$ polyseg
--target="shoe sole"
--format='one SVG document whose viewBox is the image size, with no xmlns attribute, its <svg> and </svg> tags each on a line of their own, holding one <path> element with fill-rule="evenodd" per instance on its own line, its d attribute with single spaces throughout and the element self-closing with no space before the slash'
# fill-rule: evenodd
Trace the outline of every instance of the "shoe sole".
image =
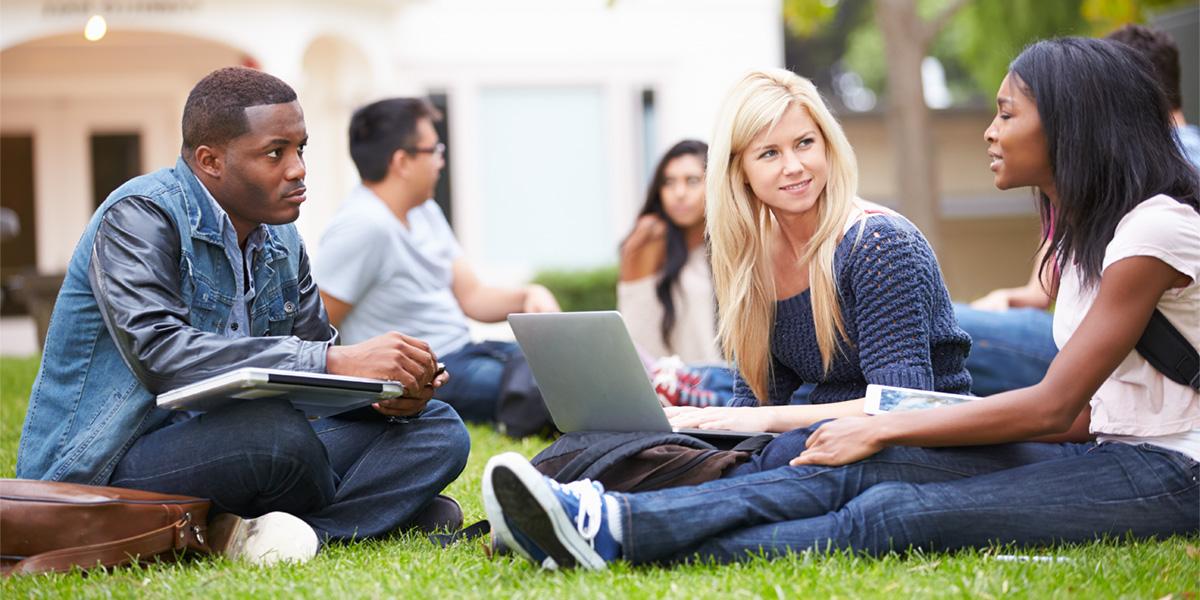
<svg viewBox="0 0 1200 600">
<path fill-rule="evenodd" d="M 228 513 L 216 516 L 210 526 L 213 552 L 224 555 L 232 560 L 267 566 L 282 562 L 304 563 L 313 558 L 318 551 L 319 543 L 313 530 L 299 518 L 286 513 L 271 513 L 252 519 L 244 519 Z M 297 536 L 305 534 L 312 539 L 298 540 Z M 280 530 L 281 525 L 289 529 L 285 532 Z"/>
<path fill-rule="evenodd" d="M 208 527 L 211 540 L 211 547 L 214 553 L 225 556 L 232 560 L 238 560 L 242 559 L 248 526 L 246 520 L 229 513 L 224 513 L 215 517 Z"/>
<path fill-rule="evenodd" d="M 531 562 L 536 562 L 516 540 L 509 528 L 501 507 L 494 493 L 493 474 L 496 458 L 492 458 L 486 465 L 482 480 L 482 493 L 485 512 L 487 516 L 493 533 L 508 549 Z"/>
<path fill-rule="evenodd" d="M 581 567 L 591 570 L 601 570 L 607 568 L 607 563 L 578 532 L 553 491 L 545 484 L 542 474 L 535 469 L 521 456 L 515 453 L 507 453 L 493 458 L 490 463 L 492 488 L 500 508 L 499 513 L 509 519 L 561 568 Z"/>
</svg>

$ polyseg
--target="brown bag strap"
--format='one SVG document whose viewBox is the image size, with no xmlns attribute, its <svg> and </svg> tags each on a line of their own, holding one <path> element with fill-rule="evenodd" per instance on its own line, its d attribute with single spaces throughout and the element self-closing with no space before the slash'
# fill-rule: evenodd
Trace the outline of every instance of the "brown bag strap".
<svg viewBox="0 0 1200 600">
<path fill-rule="evenodd" d="M 186 516 L 173 523 L 146 533 L 119 540 L 97 544 L 67 548 L 41 553 L 21 560 L 5 571 L 4 575 L 70 571 L 75 566 L 89 568 L 99 564 L 106 567 L 129 563 L 137 556 L 148 557 L 172 550 L 181 550 L 188 547 L 186 527 L 190 524 L 190 518 Z"/>
</svg>

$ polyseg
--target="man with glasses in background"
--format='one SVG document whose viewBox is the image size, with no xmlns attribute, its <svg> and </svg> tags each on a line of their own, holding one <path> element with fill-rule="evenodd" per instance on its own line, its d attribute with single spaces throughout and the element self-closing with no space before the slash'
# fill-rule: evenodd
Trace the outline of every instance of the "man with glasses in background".
<svg viewBox="0 0 1200 600">
<path fill-rule="evenodd" d="M 437 393 L 438 398 L 454 407 L 465 421 L 488 422 L 494 420 L 505 366 L 521 353 L 516 343 L 494 341 L 472 342 L 466 318 L 484 322 L 499 322 L 514 312 L 556 312 L 561 310 L 551 292 L 537 284 L 515 289 L 484 285 L 467 262 L 442 211 L 432 198 L 444 161 L 445 144 L 441 143 L 434 125 L 442 115 L 424 98 L 393 98 L 374 102 L 355 111 L 349 126 L 350 154 L 362 179 L 323 234 L 314 262 L 314 274 L 332 323 L 339 327 L 344 342 L 353 343 L 392 329 L 426 341 L 453 376 Z"/>
</svg>

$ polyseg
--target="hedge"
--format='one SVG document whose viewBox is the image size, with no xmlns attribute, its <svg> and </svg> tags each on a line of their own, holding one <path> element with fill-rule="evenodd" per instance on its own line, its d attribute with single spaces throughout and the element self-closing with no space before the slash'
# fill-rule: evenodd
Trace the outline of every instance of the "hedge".
<svg viewBox="0 0 1200 600">
<path fill-rule="evenodd" d="M 541 271 L 534 277 L 533 282 L 543 285 L 555 295 L 563 311 L 616 310 L 616 285 L 619 271 L 615 265 L 585 270 L 568 270 L 558 269 Z"/>
</svg>

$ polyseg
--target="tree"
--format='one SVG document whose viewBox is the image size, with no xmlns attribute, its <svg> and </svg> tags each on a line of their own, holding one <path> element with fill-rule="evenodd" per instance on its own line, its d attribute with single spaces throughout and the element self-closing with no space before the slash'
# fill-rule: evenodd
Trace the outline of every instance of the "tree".
<svg viewBox="0 0 1200 600">
<path fill-rule="evenodd" d="M 935 50 L 939 58 L 953 60 L 960 64 L 976 86 L 990 96 L 997 89 L 1011 62 L 1025 46 L 1037 40 L 1067 35 L 1103 36 L 1128 23 L 1145 22 L 1153 13 L 1193 4 L 1195 0 L 1034 0 L 973 0 L 953 21 L 942 41 L 951 42 Z"/>
<path fill-rule="evenodd" d="M 941 245 L 938 228 L 939 198 L 938 182 L 932 148 L 932 133 L 929 114 L 925 99 L 921 65 L 934 39 L 954 14 L 964 6 L 968 0 L 954 0 L 943 8 L 930 20 L 918 15 L 916 0 L 875 0 L 876 22 L 883 35 L 887 63 L 888 105 L 886 121 L 892 148 L 896 159 L 897 183 L 902 210 L 924 233 L 936 252 Z"/>
<path fill-rule="evenodd" d="M 856 20 L 858 28 L 874 26 L 882 38 L 882 55 L 872 59 L 884 62 L 887 103 L 886 122 L 896 163 L 896 187 L 901 211 L 920 228 L 936 251 L 940 244 L 938 225 L 939 190 L 933 154 L 929 111 L 925 101 L 921 64 L 925 57 L 935 53 L 934 43 L 952 21 L 954 34 L 936 49 L 940 59 L 963 70 L 987 98 L 996 90 L 1010 62 L 1025 45 L 1037 39 L 1065 35 L 1102 35 L 1125 23 L 1145 20 L 1148 12 L 1188 4 L 1190 0 L 873 0 L 874 21 Z M 844 19 L 862 13 L 862 0 L 784 0 L 784 16 L 790 30 L 802 38 L 823 30 L 823 25 L 842 16 L 843 22 L 836 30 L 846 31 Z"/>
<path fill-rule="evenodd" d="M 784 55 L 786 67 L 808 78 L 820 89 L 824 91 L 833 89 L 833 71 L 830 67 L 840 61 L 847 52 L 852 32 L 859 30 L 862 23 L 870 19 L 871 0 L 840 0 L 834 8 L 820 2 L 815 5 L 822 9 L 814 15 L 790 12 L 789 9 L 803 8 L 794 3 L 784 4 L 786 22 L 793 25 L 792 32 L 805 31 L 804 36 L 790 35 L 785 38 Z"/>
<path fill-rule="evenodd" d="M 896 179 L 901 211 L 921 229 L 935 250 L 941 245 L 937 222 L 939 198 L 936 169 L 932 153 L 932 136 L 929 114 L 924 95 L 921 65 L 938 33 L 969 0 L 949 0 L 928 19 L 920 14 L 917 0 L 874 0 L 875 23 L 882 34 L 887 72 L 887 99 L 886 122 L 897 167 Z M 817 6 L 832 8 L 836 3 L 829 0 L 785 0 L 785 13 L 789 26 L 799 34 L 817 29 L 814 20 L 831 18 L 835 12 L 816 10 Z M 811 18 L 806 22 L 798 22 L 801 15 Z"/>
</svg>

